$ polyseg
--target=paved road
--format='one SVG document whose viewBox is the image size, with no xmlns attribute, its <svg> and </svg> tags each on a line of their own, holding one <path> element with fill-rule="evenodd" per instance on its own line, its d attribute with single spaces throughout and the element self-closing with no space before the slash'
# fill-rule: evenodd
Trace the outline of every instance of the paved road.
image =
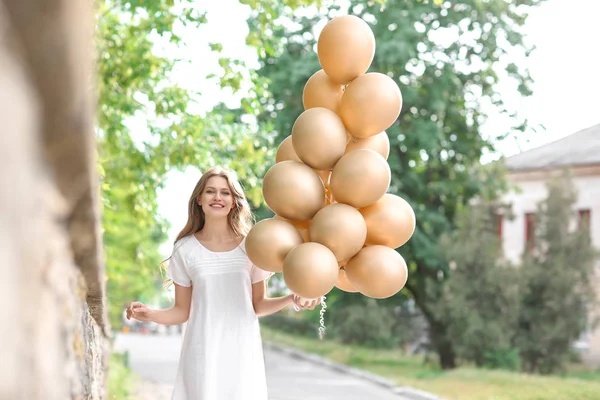
<svg viewBox="0 0 600 400">
<path fill-rule="evenodd" d="M 269 389 L 269 400 L 362 400 L 366 399 L 389 400 L 406 400 L 406 399 L 370 382 L 287 356 L 279 352 L 265 350 L 267 380 Z M 170 392 L 175 378 L 182 336 L 176 335 L 157 336 L 149 335 L 128 334 L 116 336 L 115 351 L 129 350 L 130 356 L 130 367 L 144 379 L 139 396 L 139 400 L 170 400 Z"/>
</svg>

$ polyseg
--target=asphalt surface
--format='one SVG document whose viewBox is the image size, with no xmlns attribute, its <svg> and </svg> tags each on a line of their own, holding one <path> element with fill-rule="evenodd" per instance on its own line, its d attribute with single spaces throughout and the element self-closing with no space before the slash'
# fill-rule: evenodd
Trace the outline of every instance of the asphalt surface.
<svg viewBox="0 0 600 400">
<path fill-rule="evenodd" d="M 393 393 L 389 390 L 366 380 L 306 361 L 291 357 L 283 353 L 265 348 L 266 373 L 269 392 L 269 400 L 394 400 L 408 400 L 407 398 Z M 115 351 L 129 351 L 130 367 L 141 376 L 142 382 L 138 396 L 138 400 L 170 400 L 172 387 L 176 374 L 182 336 L 176 334 L 170 335 L 119 334 L 115 341 Z"/>
</svg>

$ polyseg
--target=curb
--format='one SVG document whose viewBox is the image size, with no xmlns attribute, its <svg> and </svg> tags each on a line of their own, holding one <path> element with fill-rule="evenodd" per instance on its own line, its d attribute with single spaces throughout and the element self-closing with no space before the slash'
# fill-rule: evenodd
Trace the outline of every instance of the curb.
<svg viewBox="0 0 600 400">
<path fill-rule="evenodd" d="M 421 390 L 406 386 L 399 386 L 387 379 L 377 375 L 361 370 L 350 367 L 313 354 L 306 353 L 301 351 L 269 342 L 263 341 L 264 348 L 282 353 L 293 358 L 311 362 L 348 375 L 371 382 L 392 391 L 393 393 L 411 400 L 445 400 L 438 396 Z"/>
</svg>

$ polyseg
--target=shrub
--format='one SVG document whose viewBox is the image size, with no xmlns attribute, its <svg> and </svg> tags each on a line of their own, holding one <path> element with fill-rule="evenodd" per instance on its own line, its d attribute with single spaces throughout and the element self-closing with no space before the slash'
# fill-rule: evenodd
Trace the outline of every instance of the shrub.
<svg viewBox="0 0 600 400">
<path fill-rule="evenodd" d="M 518 349 L 514 348 L 508 348 L 504 349 L 495 349 L 492 351 L 485 351 L 484 356 L 483 366 L 487 368 L 494 369 L 500 369 L 512 371 L 519 371 L 521 366 L 520 359 L 520 353 Z"/>
<path fill-rule="evenodd" d="M 112 353 L 110 357 L 110 364 L 108 370 L 108 399 L 113 400 L 125 400 L 132 399 L 135 389 L 138 383 L 137 377 L 128 367 L 128 353 Z"/>
<path fill-rule="evenodd" d="M 380 306 L 374 301 L 369 301 L 365 305 L 357 304 L 349 306 L 340 311 L 340 316 L 335 320 L 339 321 L 334 327 L 334 335 L 339 338 L 342 343 L 349 344 L 355 344 L 375 348 L 393 347 L 398 344 L 393 335 L 394 317 L 392 313 L 389 309 Z"/>
<path fill-rule="evenodd" d="M 275 313 L 261 318 L 261 323 L 267 326 L 287 333 L 309 337 L 318 337 L 318 326 L 311 321 L 304 318 L 301 315 L 297 316 L 290 316 L 280 313 Z"/>
</svg>

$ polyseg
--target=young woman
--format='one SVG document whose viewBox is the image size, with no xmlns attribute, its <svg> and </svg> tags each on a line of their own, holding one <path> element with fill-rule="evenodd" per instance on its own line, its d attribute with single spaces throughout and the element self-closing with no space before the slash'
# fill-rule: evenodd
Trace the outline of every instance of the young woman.
<svg viewBox="0 0 600 400">
<path fill-rule="evenodd" d="M 173 252 L 168 263 L 167 276 L 175 285 L 175 303 L 172 308 L 161 310 L 151 309 L 139 302 L 132 303 L 127 311 L 127 318 L 169 325 L 187 323 L 172 400 L 267 400 L 267 389 L 262 346 L 258 317 L 274 313 L 293 303 L 300 309 L 314 309 L 317 301 L 303 305 L 294 294 L 272 299 L 266 296 L 266 281 L 272 274 L 255 267 L 245 254 L 245 237 L 251 227 L 252 215 L 241 186 L 231 172 L 219 167 L 213 167 L 205 172 L 195 187 L 188 204 L 188 221 L 176 239 Z"/>
</svg>

